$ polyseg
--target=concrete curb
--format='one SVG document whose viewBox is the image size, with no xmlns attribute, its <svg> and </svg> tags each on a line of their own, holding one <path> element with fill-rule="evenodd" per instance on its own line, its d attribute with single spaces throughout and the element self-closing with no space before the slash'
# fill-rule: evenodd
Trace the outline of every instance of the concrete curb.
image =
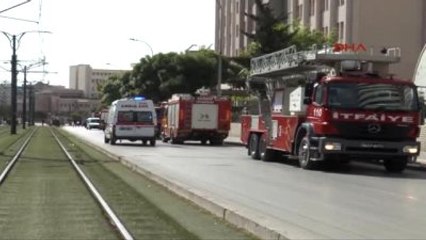
<svg viewBox="0 0 426 240">
<path fill-rule="evenodd" d="M 262 239 L 269 240 L 273 239 L 278 240 L 289 239 L 276 231 L 260 224 L 244 216 L 233 210 L 227 208 L 215 203 L 207 198 L 199 195 L 185 188 L 143 168 L 135 164 L 130 162 L 124 158 L 107 151 L 100 147 L 76 136 L 76 137 L 80 139 L 97 150 L 118 161 L 130 169 L 137 172 L 163 186 L 172 192 L 183 198 L 188 200 L 218 217 L 226 221 L 239 228 L 241 228 Z"/>
</svg>

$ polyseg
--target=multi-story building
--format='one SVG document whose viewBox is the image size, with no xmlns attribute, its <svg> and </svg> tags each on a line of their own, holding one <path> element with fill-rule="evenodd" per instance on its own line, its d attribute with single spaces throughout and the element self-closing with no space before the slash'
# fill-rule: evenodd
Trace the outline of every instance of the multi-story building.
<svg viewBox="0 0 426 240">
<path fill-rule="evenodd" d="M 318 30 L 327 35 L 334 31 L 338 39 L 338 43 L 358 44 L 362 44 L 366 47 L 368 51 L 373 50 L 379 51 L 384 48 L 397 47 L 401 48 L 401 62 L 390 67 L 390 72 L 400 77 L 407 79 L 411 79 L 413 75 L 418 56 L 426 42 L 426 0 L 412 0 L 407 2 L 396 0 L 371 0 L 367 1 L 357 0 L 292 0 L 288 2 L 288 12 L 290 21 L 299 20 L 304 26 L 308 26 L 312 30 Z"/>
<path fill-rule="evenodd" d="M 98 85 L 106 81 L 110 77 L 116 75 L 120 76 L 129 70 L 122 70 L 100 69 L 93 69 L 90 65 L 82 64 L 81 65 L 71 66 L 70 69 L 70 82 L 69 87 L 72 89 L 82 90 L 85 98 L 95 99 L 99 98 Z"/>
<path fill-rule="evenodd" d="M 285 7 L 289 22 L 297 20 L 303 25 L 308 27 L 312 30 L 318 30 L 329 36 L 333 31 L 337 35 L 339 43 L 362 44 L 369 50 L 374 48 L 378 51 L 384 48 L 397 47 L 401 48 L 401 62 L 392 66 L 390 71 L 400 77 L 408 79 L 412 78 L 418 56 L 423 46 L 426 42 L 426 0 L 413 0 L 409 1 L 391 0 L 288 0 L 281 4 L 276 3 L 271 8 L 278 12 L 277 7 Z M 216 18 L 216 49 L 219 50 L 219 42 L 222 46 L 222 54 L 229 56 L 236 56 L 246 45 L 247 40 L 244 35 L 242 43 L 233 29 L 242 27 L 249 31 L 255 31 L 255 24 L 247 21 L 246 17 L 242 16 L 240 11 L 245 8 L 245 12 L 256 13 L 256 8 L 251 0 L 217 0 Z M 237 3 L 245 5 L 237 8 Z"/>
<path fill-rule="evenodd" d="M 251 14 L 256 15 L 257 9 L 254 0 L 216 0 L 216 23 L 215 46 L 215 50 L 226 56 L 238 56 L 242 50 L 246 48 L 250 42 L 248 38 L 240 32 L 254 33 L 255 29 L 255 22 L 245 14 Z M 269 2 L 271 8 L 276 16 L 284 15 L 287 8 L 286 5 L 286 0 L 263 0 L 263 2 Z"/>
</svg>

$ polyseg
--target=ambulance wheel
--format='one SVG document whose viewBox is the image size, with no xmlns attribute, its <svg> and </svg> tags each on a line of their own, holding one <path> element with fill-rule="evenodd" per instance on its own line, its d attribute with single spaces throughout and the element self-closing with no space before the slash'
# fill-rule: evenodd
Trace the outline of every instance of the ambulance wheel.
<svg viewBox="0 0 426 240">
<path fill-rule="evenodd" d="M 258 160 L 260 159 L 259 144 L 259 136 L 256 134 L 251 134 L 249 142 L 249 150 L 248 150 L 252 159 Z"/>
<path fill-rule="evenodd" d="M 171 143 L 174 144 L 183 144 L 183 141 L 173 137 L 171 139 Z"/>
<path fill-rule="evenodd" d="M 210 142 L 211 145 L 217 145 L 215 146 L 219 145 L 223 145 L 223 140 L 221 139 L 211 139 Z"/>
<path fill-rule="evenodd" d="M 151 141 L 150 139 L 150 146 L 155 146 L 156 144 L 156 139 L 152 139 Z"/>
<path fill-rule="evenodd" d="M 108 138 L 107 139 L 105 135 L 104 138 L 104 143 L 109 143 L 110 140 Z"/>
<path fill-rule="evenodd" d="M 387 171 L 389 172 L 396 173 L 400 173 L 405 170 L 406 167 L 408 162 L 408 158 L 406 157 L 399 157 L 401 158 L 389 159 L 384 161 L 384 165 Z"/>
<path fill-rule="evenodd" d="M 309 152 L 310 147 L 309 138 L 306 136 L 304 136 L 300 141 L 298 149 L 298 157 L 299 163 L 301 168 L 306 169 L 314 169 L 315 167 L 315 161 L 314 163 L 311 159 L 310 161 L 310 150 Z"/>
<path fill-rule="evenodd" d="M 116 140 L 115 136 L 112 135 L 110 140 L 110 144 L 113 145 L 115 145 L 116 144 Z"/>
</svg>

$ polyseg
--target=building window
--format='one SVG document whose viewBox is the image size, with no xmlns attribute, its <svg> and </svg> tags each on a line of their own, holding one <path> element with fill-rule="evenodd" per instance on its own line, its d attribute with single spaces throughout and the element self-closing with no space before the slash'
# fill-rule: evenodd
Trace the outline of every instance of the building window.
<svg viewBox="0 0 426 240">
<path fill-rule="evenodd" d="M 324 3 L 325 7 L 325 11 L 328 11 L 329 9 L 329 0 L 325 0 L 325 5 Z"/>
<path fill-rule="evenodd" d="M 344 39 L 344 22 L 340 22 L 339 25 L 339 39 L 342 40 Z"/>
<path fill-rule="evenodd" d="M 240 33 L 239 25 L 238 23 L 236 26 L 236 37 L 239 37 L 239 31 Z"/>
<path fill-rule="evenodd" d="M 237 1 L 236 4 L 236 13 L 239 14 L 239 1 Z"/>
<path fill-rule="evenodd" d="M 343 0 L 339 0 L 338 4 L 339 2 L 339 6 L 343 6 L 345 3 L 345 1 Z"/>
<path fill-rule="evenodd" d="M 299 19 L 301 19 L 303 14 L 303 4 L 300 4 L 298 7 L 298 15 Z"/>
<path fill-rule="evenodd" d="M 310 16 L 314 16 L 315 14 L 315 0 L 310 0 Z"/>
</svg>

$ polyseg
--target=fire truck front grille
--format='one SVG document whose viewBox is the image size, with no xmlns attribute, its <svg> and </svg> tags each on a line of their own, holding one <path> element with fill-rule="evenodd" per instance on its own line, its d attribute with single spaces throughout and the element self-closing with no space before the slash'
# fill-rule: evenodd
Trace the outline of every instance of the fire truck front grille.
<svg viewBox="0 0 426 240">
<path fill-rule="evenodd" d="M 335 123 L 334 127 L 336 127 L 338 131 L 340 136 L 349 139 L 368 139 L 377 140 L 398 141 L 402 141 L 408 139 L 410 129 L 409 126 L 402 126 L 386 124 L 372 123 Z"/>
<path fill-rule="evenodd" d="M 349 151 L 362 152 L 379 153 L 398 153 L 398 149 L 392 148 L 371 148 L 353 147 L 347 147 L 346 150 Z"/>
</svg>

